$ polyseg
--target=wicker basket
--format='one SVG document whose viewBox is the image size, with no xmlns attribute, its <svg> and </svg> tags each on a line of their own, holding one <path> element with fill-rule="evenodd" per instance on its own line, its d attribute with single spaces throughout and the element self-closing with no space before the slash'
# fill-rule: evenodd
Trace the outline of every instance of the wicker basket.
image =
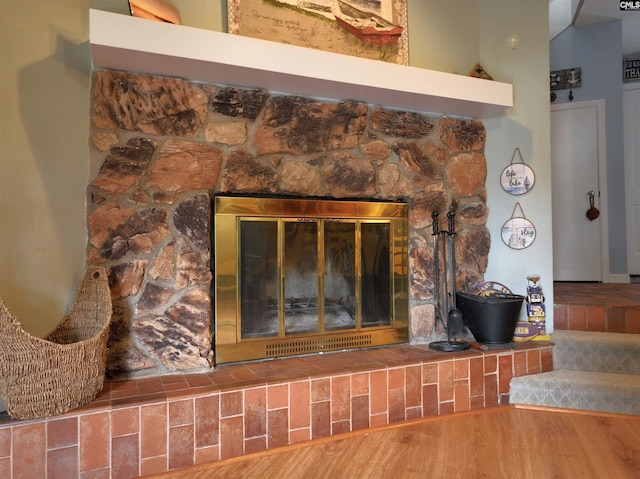
<svg viewBox="0 0 640 479">
<path fill-rule="evenodd" d="M 112 311 L 112 306 L 106 271 L 103 267 L 89 267 L 69 313 L 57 327 L 43 339 L 33 336 L 24 330 L 18 320 L 7 308 L 0 297 L 0 396 L 4 402 L 11 417 L 18 419 L 31 419 L 57 415 L 86 404 L 94 399 L 103 386 L 106 362 L 106 348 Z"/>
</svg>

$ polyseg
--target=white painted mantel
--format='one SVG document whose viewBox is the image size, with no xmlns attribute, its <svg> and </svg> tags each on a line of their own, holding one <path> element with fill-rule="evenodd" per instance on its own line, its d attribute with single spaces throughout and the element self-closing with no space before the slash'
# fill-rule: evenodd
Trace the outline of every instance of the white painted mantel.
<svg viewBox="0 0 640 479">
<path fill-rule="evenodd" d="M 464 118 L 485 118 L 496 115 L 513 106 L 513 90 L 510 84 L 344 55 L 219 32 L 159 22 L 91 9 L 90 14 L 90 42 L 94 69 L 111 69 L 183 78 L 192 81 L 251 88 L 262 88 L 269 91 L 335 100 L 353 100 L 399 109 Z"/>
</svg>

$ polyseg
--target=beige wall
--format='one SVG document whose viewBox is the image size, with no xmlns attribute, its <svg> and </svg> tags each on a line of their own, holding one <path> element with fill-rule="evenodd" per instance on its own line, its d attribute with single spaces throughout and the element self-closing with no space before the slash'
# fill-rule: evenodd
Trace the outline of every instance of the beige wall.
<svg viewBox="0 0 640 479">
<path fill-rule="evenodd" d="M 453 1 L 431 0 L 408 0 L 409 46 L 410 65 L 440 71 L 465 75 L 472 69 L 479 59 L 479 45 L 478 0 Z"/>
<path fill-rule="evenodd" d="M 410 63 L 414 66 L 463 74 L 468 73 L 477 62 L 496 80 L 514 84 L 514 106 L 503 114 L 484 120 L 487 131 L 485 154 L 488 166 L 487 186 L 489 215 L 487 225 L 491 233 L 492 241 L 486 280 L 500 281 L 518 294 L 526 294 L 526 276 L 534 274 L 541 275 L 547 313 L 547 326 L 551 331 L 553 323 L 553 287 L 549 107 L 549 83 L 548 3 L 543 1 L 511 0 L 469 0 L 446 2 L 439 0 L 408 0 L 409 12 Z M 516 147 L 520 148 L 526 163 L 534 169 L 536 180 L 533 190 L 520 197 L 513 197 L 502 190 L 499 180 L 502 171 L 509 163 Z M 520 203 L 527 217 L 536 226 L 537 236 L 533 244 L 524 250 L 512 250 L 503 243 L 500 233 L 502 225 L 511 217 L 516 202 Z M 508 45 L 507 38 L 515 34 L 521 39 L 515 50 Z M 524 307 L 522 313 L 524 319 L 526 312 Z"/>
<path fill-rule="evenodd" d="M 85 187 L 88 175 L 88 97 L 89 83 L 88 16 L 89 0 L 61 0 L 54 2 L 27 2 L 0 0 L 3 14 L 0 18 L 0 61 L 3 67 L 0 83 L 0 292 L 8 305 L 32 332 L 40 335 L 53 327 L 67 310 L 83 272 L 86 236 L 85 217 Z M 460 2 L 444 2 L 440 0 L 408 0 L 411 62 L 413 66 L 464 74 L 479 60 L 497 80 L 514 82 L 516 106 L 504 115 L 486 122 L 488 133 L 487 146 L 490 223 L 493 242 L 487 279 L 501 280 L 514 289 L 524 289 L 526 275 L 535 272 L 542 274 L 548 305 L 552 283 L 550 218 L 544 219 L 550 207 L 548 112 L 547 74 L 548 70 L 547 3 L 518 0 L 467 0 Z M 499 173 L 509 161 L 515 146 L 519 146 L 539 176 L 530 197 L 523 201 L 524 210 L 540 230 L 545 230 L 528 250 L 513 252 L 500 243 L 499 229 L 510 214 L 514 204 L 498 184 Z M 218 30 L 223 23 L 222 0 L 199 0 L 205 14 L 199 15 L 194 2 L 177 0 L 173 3 L 183 10 L 183 23 Z M 505 51 L 503 41 L 512 32 L 520 32 L 522 51 Z"/>
<path fill-rule="evenodd" d="M 84 272 L 85 222 L 85 186 L 87 178 L 87 156 L 89 63 L 86 42 L 88 35 L 88 1 L 70 0 L 51 2 L 24 2 L 2 0 L 2 13 L 0 20 L 0 62 L 2 69 L 0 86 L 0 292 L 6 303 L 33 333 L 40 334 L 52 328 L 62 317 Z"/>
<path fill-rule="evenodd" d="M 488 166 L 487 182 L 489 215 L 487 226 L 493 236 L 486 279 L 502 282 L 519 294 L 526 294 L 526 276 L 533 274 L 541 275 L 547 313 L 548 330 L 552 329 L 553 303 L 553 273 L 551 199 L 551 179 L 549 95 L 548 3 L 541 1 L 511 0 L 480 0 L 479 26 L 480 62 L 496 79 L 514 84 L 514 106 L 502 117 L 485 120 L 487 142 L 485 150 Z M 535 171 L 535 183 L 530 192 L 520 196 L 512 196 L 502 190 L 499 180 L 502 171 L 510 162 L 516 147 L 520 148 L 524 161 Z M 523 250 L 512 250 L 503 243 L 500 234 L 501 227 L 512 215 L 516 202 L 519 202 L 526 216 L 536 226 L 537 236 L 532 245 Z M 514 51 L 509 46 L 506 39 L 513 34 L 519 35 L 520 42 Z"/>
</svg>

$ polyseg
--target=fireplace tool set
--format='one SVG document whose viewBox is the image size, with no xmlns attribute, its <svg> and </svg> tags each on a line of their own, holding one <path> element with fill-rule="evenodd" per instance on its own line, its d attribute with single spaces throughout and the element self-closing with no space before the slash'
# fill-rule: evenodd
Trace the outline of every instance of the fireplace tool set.
<svg viewBox="0 0 640 479">
<path fill-rule="evenodd" d="M 462 311 L 456 307 L 455 255 L 454 242 L 455 234 L 455 212 L 451 211 L 447 212 L 448 224 L 448 230 L 439 230 L 438 212 L 432 211 L 432 233 L 434 244 L 434 284 L 435 312 L 434 331 L 440 321 L 447 334 L 447 340 L 430 342 L 429 348 L 438 351 L 448 352 L 468 350 L 471 346 L 468 342 L 461 340 L 452 340 L 451 338 L 462 333 L 464 328 Z M 440 282 L 440 261 L 439 256 L 440 244 L 440 236 L 448 238 L 443 247 L 444 251 L 443 258 L 444 286 L 442 292 Z M 443 310 L 447 317 L 447 324 L 445 325 L 443 317 Z"/>
</svg>

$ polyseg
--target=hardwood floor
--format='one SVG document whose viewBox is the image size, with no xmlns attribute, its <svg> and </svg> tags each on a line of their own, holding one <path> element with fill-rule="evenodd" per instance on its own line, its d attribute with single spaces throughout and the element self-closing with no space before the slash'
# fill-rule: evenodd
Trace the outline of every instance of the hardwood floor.
<svg viewBox="0 0 640 479">
<path fill-rule="evenodd" d="M 568 410 L 505 406 L 426 419 L 341 435 L 223 461 L 151 476 L 156 479 L 271 478 L 303 479 L 382 478 L 533 478 L 630 479 L 640 477 L 640 416 L 627 416 Z"/>
</svg>

